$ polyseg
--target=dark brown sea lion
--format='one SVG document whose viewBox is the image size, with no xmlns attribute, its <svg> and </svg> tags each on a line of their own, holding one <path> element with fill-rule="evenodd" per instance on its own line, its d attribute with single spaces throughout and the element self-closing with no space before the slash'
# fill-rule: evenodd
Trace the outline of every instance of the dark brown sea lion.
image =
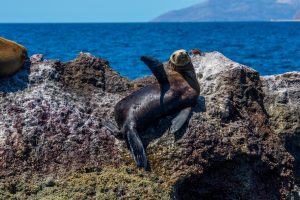
<svg viewBox="0 0 300 200">
<path fill-rule="evenodd" d="M 147 169 L 147 157 L 142 143 L 139 137 L 138 132 L 142 131 L 149 127 L 154 121 L 164 116 L 170 115 L 179 112 L 179 114 L 172 120 L 172 124 L 169 132 L 174 133 L 180 129 L 187 120 L 192 108 L 196 103 L 200 92 L 200 90 L 193 65 L 187 51 L 183 50 L 178 50 L 171 55 L 169 62 L 163 63 L 153 58 L 145 56 L 141 57 L 141 59 L 150 69 L 158 81 L 157 84 L 149 85 L 135 92 L 121 100 L 115 107 L 115 119 L 119 129 L 126 137 L 128 143 L 133 157 L 138 167 L 142 167 Z M 111 130 L 113 130 L 110 125 L 106 126 Z"/>
</svg>

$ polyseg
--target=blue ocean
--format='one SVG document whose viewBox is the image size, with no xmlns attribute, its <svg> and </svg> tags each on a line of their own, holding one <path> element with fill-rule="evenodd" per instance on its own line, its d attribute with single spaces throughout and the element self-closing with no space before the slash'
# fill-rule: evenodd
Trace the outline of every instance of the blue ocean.
<svg viewBox="0 0 300 200">
<path fill-rule="evenodd" d="M 286 22 L 247 22 L 225 23 L 214 23 L 122 23 L 77 24 L 0 24 L 0 36 L 12 40 L 16 41 L 27 47 L 30 55 L 37 53 L 43 53 L 46 59 L 58 59 L 64 61 L 68 61 L 74 59 L 79 52 L 89 52 L 99 57 L 106 59 L 110 62 L 110 66 L 124 76 L 133 79 L 150 74 L 150 72 L 139 59 L 141 55 L 147 55 L 154 56 L 162 60 L 168 60 L 169 56 L 174 50 L 199 48 L 203 51 L 219 51 L 231 59 L 240 63 L 250 66 L 259 71 L 261 75 L 277 74 L 292 71 L 300 71 L 300 23 Z"/>
</svg>

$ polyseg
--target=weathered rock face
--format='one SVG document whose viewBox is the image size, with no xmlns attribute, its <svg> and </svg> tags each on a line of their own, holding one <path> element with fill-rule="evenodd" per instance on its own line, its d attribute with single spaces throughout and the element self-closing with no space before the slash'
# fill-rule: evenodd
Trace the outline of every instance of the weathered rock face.
<svg viewBox="0 0 300 200">
<path fill-rule="evenodd" d="M 284 143 L 286 148 L 295 159 L 296 163 L 295 167 L 295 171 L 296 183 L 300 185 L 300 124 L 300 73 L 298 72 L 285 73 L 287 74 L 262 77 L 263 89 L 265 95 L 264 104 L 269 116 L 270 121 L 272 129 L 281 137 Z"/>
<path fill-rule="evenodd" d="M 81 157 L 82 162 L 95 160 L 88 157 L 87 154 L 98 157 L 102 160 L 110 160 L 105 151 L 109 151 L 113 154 L 114 144 L 114 138 L 101 128 L 101 121 L 106 114 L 110 115 L 111 109 L 118 99 L 117 95 L 105 94 L 105 87 L 111 88 L 107 82 L 115 76 L 122 81 L 123 85 L 116 84 L 114 87 L 119 91 L 124 91 L 128 89 L 129 85 L 128 81 L 109 69 L 104 61 L 96 58 L 87 54 L 81 54 L 75 62 L 66 63 L 50 60 L 43 60 L 41 56 L 39 58 L 33 57 L 29 75 L 27 89 L 16 93 L 6 93 L 1 100 L 1 108 L 2 120 L 0 124 L 1 128 L 1 136 L 4 147 L 2 150 L 7 159 L 1 159 L 1 169 L 6 168 L 12 172 L 17 173 L 16 169 L 22 171 L 30 166 L 44 173 L 53 171 L 59 166 L 80 166 L 78 158 Z M 14 168 L 6 162 L 9 160 L 14 160 L 11 164 L 15 166 Z M 69 153 L 62 154 L 62 150 Z M 110 162 L 118 160 L 117 157 Z M 13 146 L 7 145 L 12 142 Z M 80 64 L 81 69 L 77 68 Z M 47 162 L 51 160 L 52 164 Z M 103 148 L 100 143 L 103 143 Z"/>
<path fill-rule="evenodd" d="M 0 78 L 2 77 L 6 77 L 10 76 L 18 71 L 23 65 L 27 59 L 27 52 L 26 48 L 12 41 L 7 40 L 3 38 L 0 38 Z"/>
<path fill-rule="evenodd" d="M 146 148 L 151 168 L 150 173 L 136 169 L 125 142 L 112 136 L 102 125 L 103 119 L 113 119 L 113 108 L 118 101 L 136 89 L 155 81 L 152 76 L 130 82 L 110 69 L 107 61 L 96 58 L 89 54 L 80 54 L 75 60 L 66 63 L 50 60 L 43 60 L 41 55 L 31 56 L 31 65 L 9 79 L 0 79 L 0 111 L 2 116 L 0 120 L 0 198 L 10 198 L 14 197 L 36 199 L 44 198 L 111 199 L 117 198 L 124 199 L 137 197 L 143 199 L 205 199 L 209 198 L 222 199 L 286 199 L 291 195 L 294 185 L 294 168 L 298 162 L 295 150 L 299 147 L 297 142 L 288 145 L 289 135 L 299 137 L 299 128 L 294 123 L 299 113 L 299 90 L 292 91 L 289 84 L 274 88 L 270 85 L 274 77 L 260 77 L 257 71 L 229 60 L 219 53 L 215 52 L 192 58 L 197 74 L 201 90 L 198 104 L 194 109 L 187 125 L 175 135 L 169 134 L 167 130 L 174 115 L 153 124 L 151 128 L 140 135 Z M 275 100 L 281 90 L 287 90 L 289 103 L 285 103 L 282 112 L 287 108 L 286 116 L 294 115 L 287 119 L 271 109 L 279 102 Z M 296 84 L 299 77 L 296 73 L 285 78 L 287 82 Z M 284 123 L 284 130 L 279 126 L 277 122 Z"/>
</svg>

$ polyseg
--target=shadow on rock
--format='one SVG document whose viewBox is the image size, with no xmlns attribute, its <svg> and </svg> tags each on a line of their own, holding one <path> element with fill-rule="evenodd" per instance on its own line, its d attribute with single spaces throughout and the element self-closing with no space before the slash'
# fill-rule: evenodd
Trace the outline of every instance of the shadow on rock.
<svg viewBox="0 0 300 200">
<path fill-rule="evenodd" d="M 141 139 L 145 147 L 146 148 L 152 141 L 162 137 L 166 132 L 168 132 L 171 125 L 172 120 L 176 117 L 177 114 L 173 114 L 175 115 L 168 116 L 157 121 L 152 124 L 149 129 L 141 133 Z M 181 129 L 177 131 L 174 135 L 175 135 L 175 141 L 177 141 L 181 139 L 185 133 L 186 133 L 189 122 L 194 112 L 195 113 L 205 112 L 205 99 L 203 96 L 199 96 L 198 99 L 196 106 L 192 109 L 192 113 L 190 113 L 189 117 Z"/>
<path fill-rule="evenodd" d="M 172 198 L 177 200 L 212 199 L 250 199 L 261 200 L 266 199 L 275 200 L 280 199 L 280 185 L 274 172 L 270 169 L 259 159 L 245 155 L 241 155 L 230 161 L 218 162 L 209 168 L 201 175 L 196 175 L 192 174 L 183 178 L 178 181 L 173 188 Z"/>
<path fill-rule="evenodd" d="M 205 98 L 203 96 L 199 96 L 198 99 L 196 106 L 194 107 L 192 111 L 196 113 L 205 112 L 206 110 L 206 105 Z"/>
<path fill-rule="evenodd" d="M 290 154 L 294 157 L 295 161 L 295 169 L 294 167 L 295 181 L 296 185 L 300 186 L 300 153 L 299 155 L 300 149 L 300 133 L 297 133 L 287 137 L 285 139 L 285 147 Z"/>
<path fill-rule="evenodd" d="M 10 77 L 4 78 L 0 78 L 0 93 L 4 93 L 21 91 L 27 88 L 29 83 L 29 79 L 30 63 L 28 60 L 24 65 L 24 67 L 18 72 L 12 76 Z"/>
</svg>

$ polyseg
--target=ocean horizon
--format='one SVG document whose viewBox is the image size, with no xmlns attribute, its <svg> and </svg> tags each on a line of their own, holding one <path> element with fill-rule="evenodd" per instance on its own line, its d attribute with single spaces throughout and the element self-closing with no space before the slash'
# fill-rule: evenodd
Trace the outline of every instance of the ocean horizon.
<svg viewBox="0 0 300 200">
<path fill-rule="evenodd" d="M 259 71 L 261 75 L 279 74 L 291 71 L 300 71 L 300 65 L 298 60 L 300 57 L 300 23 L 296 21 L 283 22 L 279 21 L 265 22 L 248 22 L 173 22 L 169 23 L 143 22 L 136 22 L 122 23 L 118 22 L 92 23 L 0 23 L 0 36 L 17 42 L 25 46 L 28 50 L 30 56 L 37 53 L 42 53 L 46 59 L 57 59 L 63 61 L 68 61 L 74 59 L 79 52 L 89 52 L 94 55 L 105 59 L 109 61 L 111 67 L 122 75 L 131 79 L 142 77 L 151 73 L 148 69 L 140 60 L 140 56 L 145 55 L 153 56 L 163 61 L 167 60 L 172 52 L 178 49 L 189 49 L 198 48 L 205 52 L 218 51 L 222 53 L 227 57 L 235 61 L 253 68 Z"/>
</svg>

